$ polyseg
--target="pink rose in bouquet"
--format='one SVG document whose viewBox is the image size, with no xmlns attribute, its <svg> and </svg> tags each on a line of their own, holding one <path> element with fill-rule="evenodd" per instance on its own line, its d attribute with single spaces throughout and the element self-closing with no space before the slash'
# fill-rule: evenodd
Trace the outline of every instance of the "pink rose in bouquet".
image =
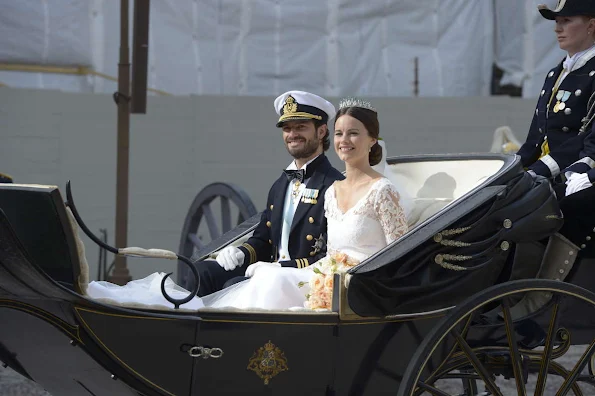
<svg viewBox="0 0 595 396">
<path fill-rule="evenodd" d="M 345 272 L 350 268 L 360 263 L 343 253 L 337 252 L 327 256 L 314 264 L 312 269 L 315 273 L 309 281 L 310 293 L 306 297 L 305 307 L 312 309 L 331 309 L 333 292 L 334 274 Z"/>
</svg>

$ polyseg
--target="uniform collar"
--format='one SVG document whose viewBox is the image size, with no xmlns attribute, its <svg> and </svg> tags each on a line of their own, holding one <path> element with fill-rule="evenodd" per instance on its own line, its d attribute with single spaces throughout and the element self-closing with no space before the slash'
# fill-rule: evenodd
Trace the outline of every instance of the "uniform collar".
<svg viewBox="0 0 595 396">
<path fill-rule="evenodd" d="M 300 168 L 305 170 L 305 179 L 309 179 L 318 167 L 319 165 L 323 163 L 326 157 L 325 158 L 324 152 L 316 157 L 309 161 Z M 297 167 L 294 160 L 286 169 L 289 170 L 297 170 Z"/>
<path fill-rule="evenodd" d="M 563 67 L 567 72 L 571 72 L 578 69 L 582 67 L 590 60 L 595 56 L 595 44 L 589 48 L 576 54 L 571 57 L 568 54 L 563 62 Z"/>
</svg>

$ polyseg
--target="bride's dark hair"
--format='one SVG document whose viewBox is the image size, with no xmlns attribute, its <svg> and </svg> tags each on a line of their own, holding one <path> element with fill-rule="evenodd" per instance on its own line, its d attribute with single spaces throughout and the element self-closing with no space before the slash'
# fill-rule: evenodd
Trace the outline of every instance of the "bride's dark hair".
<svg viewBox="0 0 595 396">
<path fill-rule="evenodd" d="M 376 111 L 375 111 L 361 107 L 353 106 L 341 107 L 336 114 L 335 119 L 335 123 L 342 115 L 349 115 L 360 121 L 365 127 L 370 137 L 377 139 L 377 141 L 371 148 L 369 155 L 369 162 L 371 166 L 377 165 L 382 159 L 382 147 L 378 144 L 379 134 L 379 123 Z"/>
</svg>

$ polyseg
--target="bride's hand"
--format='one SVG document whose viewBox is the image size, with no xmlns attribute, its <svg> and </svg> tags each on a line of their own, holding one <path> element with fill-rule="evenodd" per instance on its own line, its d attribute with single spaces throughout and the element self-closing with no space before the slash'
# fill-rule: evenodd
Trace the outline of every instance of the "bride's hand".
<svg viewBox="0 0 595 396">
<path fill-rule="evenodd" d="M 281 267 L 281 264 L 276 262 L 264 262 L 261 261 L 254 263 L 247 268 L 245 274 L 246 277 L 251 278 L 259 268 L 267 267 L 270 268 L 277 267 Z"/>
</svg>

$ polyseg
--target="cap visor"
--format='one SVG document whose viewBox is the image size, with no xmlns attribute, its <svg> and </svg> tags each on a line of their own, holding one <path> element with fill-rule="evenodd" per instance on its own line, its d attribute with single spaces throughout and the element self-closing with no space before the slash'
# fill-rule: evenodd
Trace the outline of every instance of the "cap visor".
<svg viewBox="0 0 595 396">
<path fill-rule="evenodd" d="M 315 120 L 319 120 L 321 117 L 314 115 L 309 115 L 303 114 L 305 115 L 291 116 L 287 117 L 283 116 L 280 118 L 276 125 L 277 127 L 281 127 L 285 122 L 291 121 L 306 120 L 310 120 L 314 121 Z"/>
</svg>

